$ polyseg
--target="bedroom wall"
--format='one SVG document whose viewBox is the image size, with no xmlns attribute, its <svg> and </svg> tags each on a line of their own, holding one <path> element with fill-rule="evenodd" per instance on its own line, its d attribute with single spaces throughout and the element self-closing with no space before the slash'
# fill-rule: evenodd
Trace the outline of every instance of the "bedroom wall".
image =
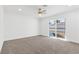
<svg viewBox="0 0 79 59">
<path fill-rule="evenodd" d="M 53 17 L 55 17 L 64 16 L 66 20 L 66 39 L 69 41 L 73 41 L 79 43 L 79 9 L 74 10 L 69 12 L 59 14 L 51 17 L 39 19 L 41 20 L 41 26 L 40 24 L 41 28 L 40 33 L 42 35 L 48 36 L 48 21 Z"/>
<path fill-rule="evenodd" d="M 4 27 L 3 22 L 3 6 L 0 6 L 0 51 L 1 49 L 3 44 L 4 38 L 4 32 L 3 29 L 4 31 L 3 27 L 4 29 L 3 25 Z"/>
<path fill-rule="evenodd" d="M 34 18 L 35 17 L 30 17 L 22 15 L 9 13 L 5 13 L 4 18 L 5 32 L 5 40 L 9 40 L 14 39 L 27 37 L 32 36 L 38 35 L 38 19 Z"/>
<path fill-rule="evenodd" d="M 64 15 L 66 18 L 66 36 L 67 40 L 72 41 L 79 43 L 79 9 L 76 10 L 70 13 L 64 14 Z"/>
<path fill-rule="evenodd" d="M 48 25 L 49 18 L 44 18 L 46 19 L 42 18 L 44 19 L 40 19 L 39 23 L 40 21 L 40 35 L 48 36 L 48 31 L 49 33 L 48 29 L 49 31 L 49 23 Z"/>
</svg>

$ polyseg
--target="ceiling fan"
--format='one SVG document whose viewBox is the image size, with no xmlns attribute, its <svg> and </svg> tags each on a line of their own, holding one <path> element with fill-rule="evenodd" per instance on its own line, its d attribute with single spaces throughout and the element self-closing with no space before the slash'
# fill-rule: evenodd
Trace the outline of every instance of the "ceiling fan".
<svg viewBox="0 0 79 59">
<path fill-rule="evenodd" d="M 42 7 L 44 8 L 38 8 L 38 15 L 41 16 L 44 14 L 46 14 L 46 10 L 47 11 L 44 7 L 47 7 L 45 6 Z"/>
</svg>

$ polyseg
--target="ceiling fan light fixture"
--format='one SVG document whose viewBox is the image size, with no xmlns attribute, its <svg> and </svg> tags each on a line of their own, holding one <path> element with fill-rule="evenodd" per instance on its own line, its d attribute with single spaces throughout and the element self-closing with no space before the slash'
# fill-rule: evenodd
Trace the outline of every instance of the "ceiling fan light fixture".
<svg viewBox="0 0 79 59">
<path fill-rule="evenodd" d="M 40 13 L 37 15 L 42 16 L 42 14 Z"/>
<path fill-rule="evenodd" d="M 42 8 L 38 8 L 38 15 L 40 16 L 42 16 L 47 13 L 45 12 L 47 11 L 44 7 L 47 7 L 47 5 L 42 5 L 44 6 Z"/>
<path fill-rule="evenodd" d="M 19 7 L 18 11 L 22 11 L 21 7 L 20 9 Z"/>
</svg>

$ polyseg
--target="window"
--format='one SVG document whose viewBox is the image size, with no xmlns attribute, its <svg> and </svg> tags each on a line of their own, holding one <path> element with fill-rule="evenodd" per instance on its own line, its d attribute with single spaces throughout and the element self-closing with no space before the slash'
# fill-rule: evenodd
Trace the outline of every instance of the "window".
<svg viewBox="0 0 79 59">
<path fill-rule="evenodd" d="M 65 18 L 63 17 L 57 17 L 59 18 L 54 18 L 50 20 L 49 21 L 49 37 L 64 38 L 65 38 Z"/>
</svg>

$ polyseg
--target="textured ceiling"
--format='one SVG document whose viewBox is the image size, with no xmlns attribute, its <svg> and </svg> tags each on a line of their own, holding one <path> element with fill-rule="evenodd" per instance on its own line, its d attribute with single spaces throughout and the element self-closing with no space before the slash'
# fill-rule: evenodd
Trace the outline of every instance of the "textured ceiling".
<svg viewBox="0 0 79 59">
<path fill-rule="evenodd" d="M 44 7 L 41 5 L 5 5 L 4 8 L 4 13 L 12 13 L 16 14 L 14 13 L 22 15 L 27 16 L 39 17 L 37 13 L 39 7 L 40 8 L 41 7 L 42 8 Z M 71 6 L 57 5 L 49 5 L 43 8 L 45 8 L 47 10 L 45 15 L 41 16 L 42 17 L 47 17 L 52 15 L 56 15 L 57 14 L 66 12 L 71 11 L 75 9 L 78 9 L 79 7 L 79 6 L 75 5 L 77 6 Z M 22 11 L 18 11 L 18 9 L 22 9 Z"/>
</svg>

